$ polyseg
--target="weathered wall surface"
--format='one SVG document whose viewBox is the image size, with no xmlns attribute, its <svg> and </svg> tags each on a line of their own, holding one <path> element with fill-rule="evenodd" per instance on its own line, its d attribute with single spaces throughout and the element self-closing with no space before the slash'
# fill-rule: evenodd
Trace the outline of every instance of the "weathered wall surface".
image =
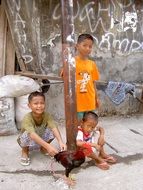
<svg viewBox="0 0 143 190">
<path fill-rule="evenodd" d="M 82 33 L 88 33 L 92 34 L 95 40 L 95 43 L 91 57 L 95 60 L 99 68 L 101 75 L 101 81 L 110 81 L 143 82 L 143 62 L 142 64 L 143 56 L 143 1 L 137 0 L 103 0 L 105 1 L 97 0 L 92 1 L 88 0 L 74 0 L 75 37 Z M 61 54 L 62 47 L 61 40 L 61 9 L 59 0 L 37 0 L 30 1 L 26 0 L 5 0 L 5 6 L 10 23 L 14 41 L 18 48 L 17 53 L 18 51 L 19 58 L 24 60 L 28 69 L 40 73 L 55 75 L 59 75 L 59 69 L 62 65 Z M 120 106 L 115 106 L 108 98 L 103 91 L 99 90 L 99 92 L 101 99 L 101 106 L 99 111 L 102 115 L 107 114 L 126 114 L 135 113 L 139 111 L 141 105 L 131 96 L 127 96 L 126 100 Z M 47 95 L 47 99 L 50 112 L 59 119 L 64 117 L 63 92 L 63 85 L 52 85 Z"/>
</svg>

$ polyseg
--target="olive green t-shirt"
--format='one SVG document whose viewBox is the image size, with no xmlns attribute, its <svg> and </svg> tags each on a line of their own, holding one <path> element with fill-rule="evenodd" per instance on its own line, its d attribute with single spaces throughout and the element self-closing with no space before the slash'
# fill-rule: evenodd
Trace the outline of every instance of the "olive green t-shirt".
<svg viewBox="0 0 143 190">
<path fill-rule="evenodd" d="M 35 132 L 40 136 L 42 136 L 44 134 L 45 130 L 47 127 L 51 129 L 57 127 L 54 121 L 50 115 L 49 113 L 44 112 L 41 119 L 41 122 L 37 124 L 35 120 L 33 119 L 31 111 L 30 113 L 26 114 L 22 121 L 21 128 L 21 132 L 28 131 L 26 132 L 32 133 L 30 132 Z"/>
</svg>

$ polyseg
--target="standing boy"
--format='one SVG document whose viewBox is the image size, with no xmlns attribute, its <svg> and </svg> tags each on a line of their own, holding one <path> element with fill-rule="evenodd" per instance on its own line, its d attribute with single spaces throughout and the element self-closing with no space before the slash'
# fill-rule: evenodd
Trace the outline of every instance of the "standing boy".
<svg viewBox="0 0 143 190">
<path fill-rule="evenodd" d="M 78 118 L 80 121 L 83 117 L 84 112 L 89 111 L 96 111 L 96 110 L 98 106 L 97 92 L 96 91 L 94 82 L 97 80 L 99 80 L 99 72 L 95 62 L 89 59 L 89 56 L 92 50 L 93 45 L 94 41 L 93 37 L 89 34 L 81 34 L 78 38 L 76 46 L 77 53 L 75 57 L 76 67 L 76 92 L 77 108 L 77 112 Z M 61 76 L 63 76 L 64 75 L 63 71 L 62 69 Z"/>
<path fill-rule="evenodd" d="M 97 109 L 98 103 L 97 105 L 98 100 L 97 99 L 97 95 L 94 82 L 97 80 L 99 80 L 99 72 L 97 67 L 94 61 L 90 60 L 89 57 L 90 53 L 91 53 L 94 41 L 93 37 L 89 34 L 81 34 L 78 38 L 76 48 L 77 50 L 77 54 L 75 58 L 76 64 L 76 90 L 77 102 L 77 106 L 78 118 L 80 119 L 84 118 L 83 117 L 84 112 L 89 111 L 94 111 Z"/>
</svg>

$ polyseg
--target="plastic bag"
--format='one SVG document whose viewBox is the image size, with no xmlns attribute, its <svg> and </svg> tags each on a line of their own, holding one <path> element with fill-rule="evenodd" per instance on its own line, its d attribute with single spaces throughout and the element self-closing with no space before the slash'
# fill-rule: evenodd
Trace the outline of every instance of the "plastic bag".
<svg viewBox="0 0 143 190">
<path fill-rule="evenodd" d="M 17 131 L 15 123 L 15 117 L 14 102 L 14 98 L 2 98 L 0 101 L 0 136 L 9 135 L 16 134 L 17 132 Z"/>
<path fill-rule="evenodd" d="M 0 98 L 7 97 L 17 97 L 22 96 L 28 94 L 32 93 L 30 92 L 38 91 L 40 89 L 40 85 L 34 80 L 31 78 L 23 76 L 15 75 L 7 75 L 0 78 Z"/>
<path fill-rule="evenodd" d="M 31 112 L 31 110 L 28 106 L 28 98 L 29 94 L 27 95 L 21 96 L 16 98 L 15 101 L 15 105 L 16 123 L 17 129 L 21 129 L 21 122 L 23 119 L 26 113 L 27 114 L 29 112 Z"/>
</svg>

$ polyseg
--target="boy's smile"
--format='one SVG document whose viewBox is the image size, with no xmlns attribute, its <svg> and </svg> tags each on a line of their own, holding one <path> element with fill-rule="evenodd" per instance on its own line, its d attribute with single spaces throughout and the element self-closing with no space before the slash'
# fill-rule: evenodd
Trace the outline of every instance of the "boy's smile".
<svg viewBox="0 0 143 190">
<path fill-rule="evenodd" d="M 33 97 L 29 104 L 30 109 L 31 109 L 34 114 L 38 114 L 38 115 L 43 113 L 45 109 L 45 102 L 44 98 L 40 96 L 35 96 L 37 97 Z"/>
</svg>

